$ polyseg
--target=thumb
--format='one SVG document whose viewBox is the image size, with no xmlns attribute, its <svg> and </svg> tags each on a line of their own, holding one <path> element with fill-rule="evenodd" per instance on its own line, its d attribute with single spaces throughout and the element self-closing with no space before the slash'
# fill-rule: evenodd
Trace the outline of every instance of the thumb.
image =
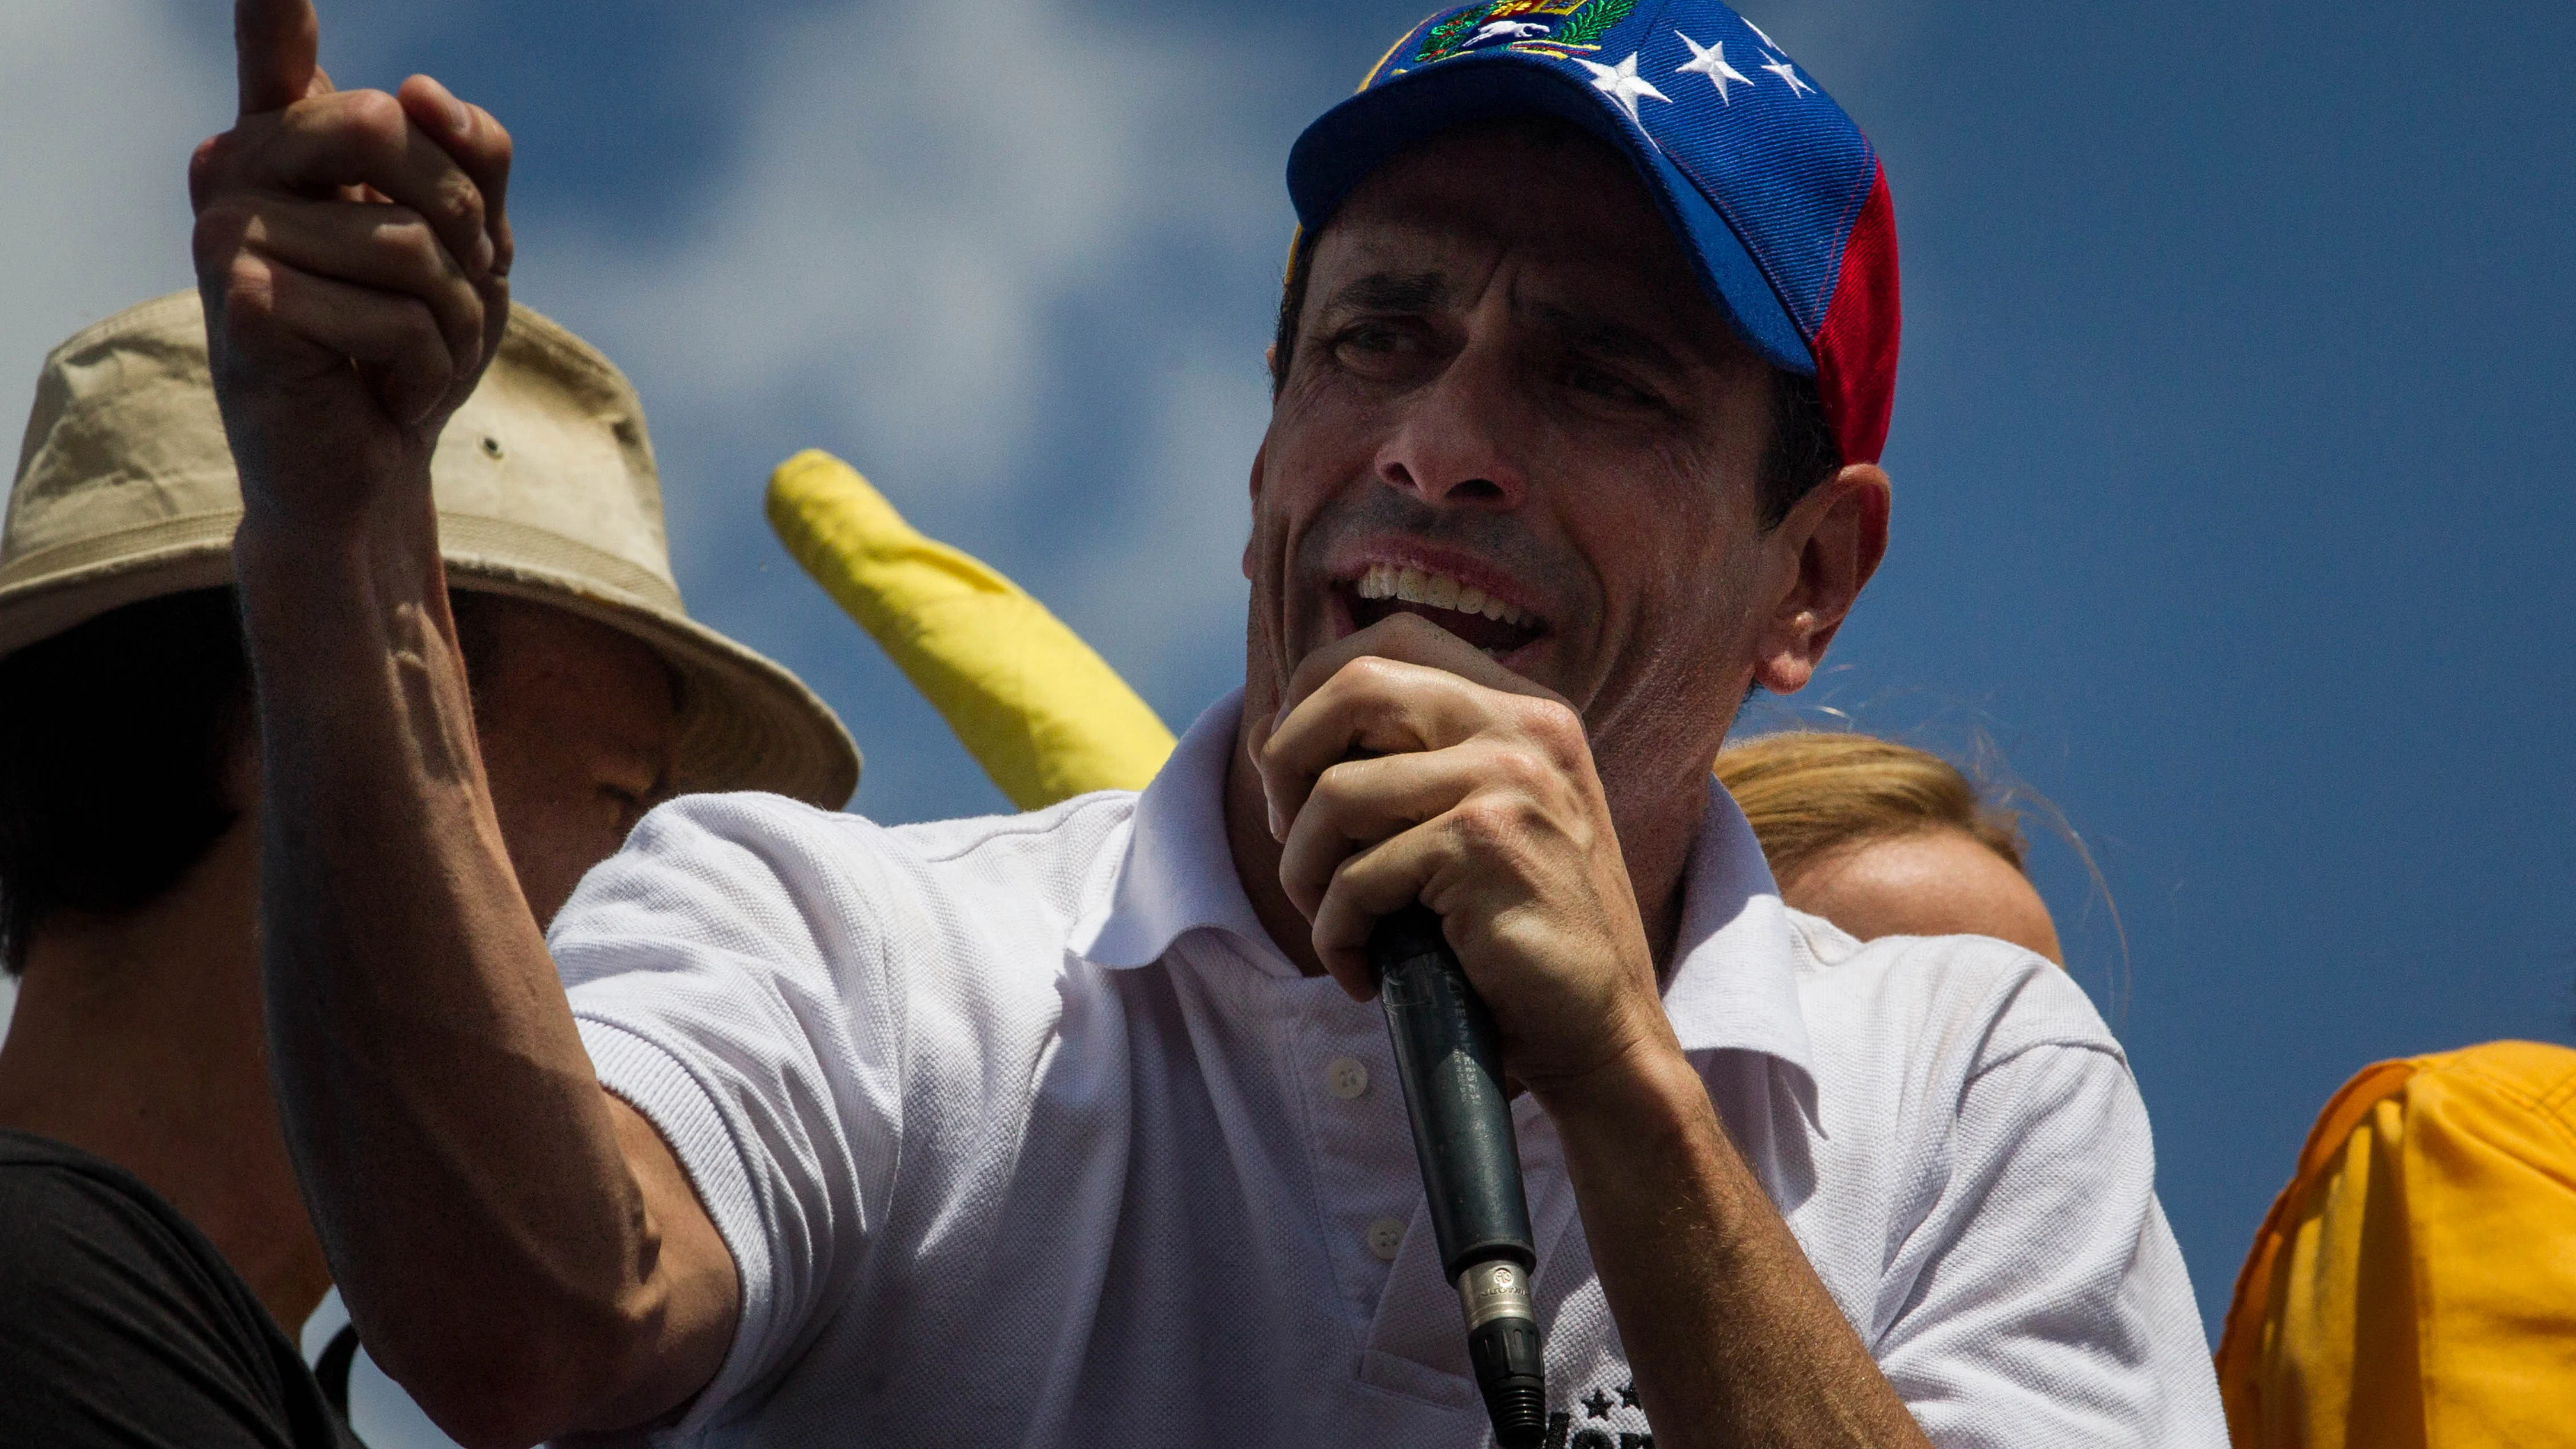
<svg viewBox="0 0 2576 1449">
<path fill-rule="evenodd" d="M 310 0 L 235 0 L 235 34 L 240 114 L 245 116 L 280 110 L 309 95 L 318 74 L 318 18 Z"/>
</svg>

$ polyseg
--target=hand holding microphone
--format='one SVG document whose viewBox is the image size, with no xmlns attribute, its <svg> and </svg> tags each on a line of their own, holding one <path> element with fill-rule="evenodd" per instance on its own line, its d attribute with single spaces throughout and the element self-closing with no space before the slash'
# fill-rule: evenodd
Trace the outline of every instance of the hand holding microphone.
<svg viewBox="0 0 2576 1449">
<path fill-rule="evenodd" d="M 1620 847 L 1577 714 L 1432 623 L 1398 614 L 1316 652 L 1300 668 L 1278 722 L 1251 740 L 1281 850 L 1280 883 L 1309 921 L 1318 960 L 1358 999 L 1382 992 L 1445 1274 L 1460 1287 L 1476 1371 L 1505 1449 L 1538 1442 L 1546 1417 L 1529 1275 L 1535 1264 L 1503 1076 L 1503 1058 L 1545 1107 L 1551 1085 L 1576 1079 L 1633 1047 L 1643 1032 L 1669 1032 Z"/>
</svg>

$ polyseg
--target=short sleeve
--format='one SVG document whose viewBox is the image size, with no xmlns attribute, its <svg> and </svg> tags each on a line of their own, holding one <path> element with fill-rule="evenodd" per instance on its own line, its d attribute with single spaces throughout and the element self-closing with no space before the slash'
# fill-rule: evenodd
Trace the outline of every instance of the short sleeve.
<svg viewBox="0 0 2576 1449">
<path fill-rule="evenodd" d="M 734 1259 L 741 1281 L 741 1323 L 723 1366 L 671 1437 L 687 1438 L 791 1362 L 846 1292 L 868 1229 L 882 1218 L 900 1142 L 901 1002 L 886 988 L 882 876 L 869 853 L 836 836 L 876 828 L 767 795 L 691 796 L 648 814 L 622 851 L 589 874 L 556 920 L 549 942 L 601 1084 L 654 1122 L 682 1164 Z"/>
<path fill-rule="evenodd" d="M 208 1245 L 139 1196 L 141 1189 L 80 1167 L 14 1158 L 0 1164 L 0 1325 L 0 1443 L 79 1449 L 300 1449 L 349 1443 L 279 1330 Z"/>
<path fill-rule="evenodd" d="M 1946 1182 L 1931 1210 L 1900 1247 L 1895 1270 L 1911 1279 L 1911 1296 L 1876 1348 L 1879 1362 L 1932 1441 L 1944 1449 L 1987 1449 L 2032 1445 L 2223 1449 L 2226 1441 L 2208 1353 L 2180 1251 L 2155 1197 L 2152 1143 L 2146 1113 L 2124 1063 L 2109 1046 L 2051 1041 L 2013 1049 L 1981 1063 L 1967 1081 L 1959 1102 Z"/>
</svg>

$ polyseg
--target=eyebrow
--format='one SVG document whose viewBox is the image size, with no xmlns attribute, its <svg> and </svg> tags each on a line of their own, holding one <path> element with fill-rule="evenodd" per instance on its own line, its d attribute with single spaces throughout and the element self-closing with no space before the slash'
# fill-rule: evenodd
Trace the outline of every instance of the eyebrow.
<svg viewBox="0 0 2576 1449">
<path fill-rule="evenodd" d="M 1539 321 L 1565 343 L 1610 359 L 1636 362 L 1668 372 L 1688 371 L 1689 361 L 1647 333 L 1630 325 L 1541 303 L 1531 309 Z M 1379 272 L 1355 279 L 1335 291 L 1323 310 L 1323 314 L 1360 312 L 1400 313 L 1434 311 L 1445 303 L 1450 293 L 1448 278 L 1440 272 L 1399 273 Z"/>
<path fill-rule="evenodd" d="M 1675 373 L 1687 370 L 1688 362 L 1663 343 L 1637 328 L 1595 316 L 1584 315 L 1541 303 L 1531 310 L 1564 341 L 1607 358 L 1637 362 Z"/>
<path fill-rule="evenodd" d="M 1328 311 L 1404 312 L 1432 310 L 1445 301 L 1450 290 L 1446 276 L 1436 271 L 1410 274 L 1378 273 L 1355 279 L 1332 294 Z"/>
</svg>

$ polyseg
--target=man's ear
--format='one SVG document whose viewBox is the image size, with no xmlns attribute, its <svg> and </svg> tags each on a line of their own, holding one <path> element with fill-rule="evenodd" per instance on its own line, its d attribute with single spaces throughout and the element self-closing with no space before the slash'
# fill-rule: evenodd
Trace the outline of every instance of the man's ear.
<svg viewBox="0 0 2576 1449">
<path fill-rule="evenodd" d="M 1774 531 L 1770 543 L 1782 580 L 1757 651 L 1756 680 L 1766 689 L 1785 696 L 1807 685 L 1831 641 L 1886 553 L 1893 488 L 1886 473 L 1874 464 L 1847 465 L 1799 501 Z"/>
</svg>

